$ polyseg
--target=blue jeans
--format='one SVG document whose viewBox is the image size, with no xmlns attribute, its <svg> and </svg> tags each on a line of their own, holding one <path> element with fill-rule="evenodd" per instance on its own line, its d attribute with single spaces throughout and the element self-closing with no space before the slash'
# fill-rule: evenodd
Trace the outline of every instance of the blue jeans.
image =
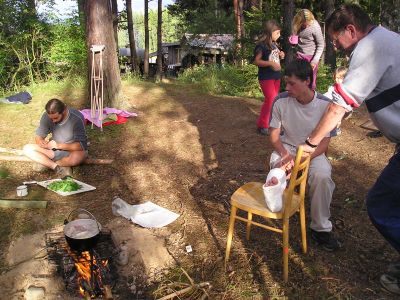
<svg viewBox="0 0 400 300">
<path fill-rule="evenodd" d="M 370 191 L 368 193 L 366 201 L 367 210 L 370 218 L 373 224 L 388 242 L 400 253 L 400 151 L 398 149 L 380 175 Z"/>
</svg>

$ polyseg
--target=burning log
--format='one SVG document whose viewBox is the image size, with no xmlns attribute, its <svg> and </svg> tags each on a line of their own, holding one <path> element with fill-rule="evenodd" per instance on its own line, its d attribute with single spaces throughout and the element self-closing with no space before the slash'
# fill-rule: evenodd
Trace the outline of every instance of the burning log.
<svg viewBox="0 0 400 300">
<path fill-rule="evenodd" d="M 111 292 L 111 287 L 109 285 L 105 285 L 104 288 L 104 293 L 105 299 L 109 299 L 109 300 L 113 299 L 112 290 Z"/>
<path fill-rule="evenodd" d="M 113 253 L 117 252 L 110 234 L 105 231 L 100 233 L 101 235 L 98 243 L 94 248 L 89 251 L 82 252 L 78 252 L 71 249 L 66 242 L 63 233 L 50 233 L 46 234 L 46 246 L 48 250 L 49 259 L 53 262 L 59 265 L 63 273 L 67 290 L 76 296 L 79 295 L 85 300 L 97 298 L 108 299 L 114 299 L 111 290 L 116 281 L 117 275 L 113 258 Z"/>
<path fill-rule="evenodd" d="M 89 292 L 85 292 L 84 295 L 85 299 L 87 300 L 91 300 L 91 296 Z"/>
</svg>

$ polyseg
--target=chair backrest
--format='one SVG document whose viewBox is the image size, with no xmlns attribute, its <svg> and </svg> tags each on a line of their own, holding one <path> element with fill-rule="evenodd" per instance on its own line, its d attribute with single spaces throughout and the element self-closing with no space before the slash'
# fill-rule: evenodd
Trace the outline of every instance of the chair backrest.
<svg viewBox="0 0 400 300">
<path fill-rule="evenodd" d="M 310 160 L 310 155 L 304 158 L 303 157 L 303 148 L 301 145 L 297 150 L 294 166 L 292 170 L 290 179 L 289 184 L 286 191 L 285 190 L 286 195 L 285 200 L 290 202 L 295 194 L 299 195 L 301 201 L 304 201 L 307 177 L 309 168 Z M 284 214 L 288 212 L 286 208 L 290 207 L 288 203 L 284 203 L 285 207 Z"/>
</svg>

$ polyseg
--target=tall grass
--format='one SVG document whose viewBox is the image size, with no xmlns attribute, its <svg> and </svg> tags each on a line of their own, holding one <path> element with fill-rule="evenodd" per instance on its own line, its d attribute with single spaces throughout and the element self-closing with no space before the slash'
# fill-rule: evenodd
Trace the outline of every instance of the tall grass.
<svg viewBox="0 0 400 300">
<path fill-rule="evenodd" d="M 213 94 L 233 96 L 258 98 L 263 99 L 263 95 L 259 86 L 257 75 L 257 67 L 254 65 L 246 65 L 241 67 L 237 67 L 232 65 L 216 66 L 218 65 L 202 65 L 190 69 L 186 69 L 178 78 L 179 82 L 184 83 L 197 84 L 202 90 Z M 320 65 L 318 70 L 317 87 L 317 92 L 325 93 L 330 85 L 332 84 L 332 75 L 328 65 Z M 285 90 L 285 83 L 282 79 L 281 90 Z"/>
<path fill-rule="evenodd" d="M 249 97 L 257 98 L 262 96 L 257 77 L 257 67 L 253 65 L 246 65 L 241 67 L 237 67 L 232 65 L 225 65 L 221 66 L 215 65 L 200 65 L 202 66 L 197 66 L 191 69 L 187 69 L 178 77 L 178 81 L 185 83 L 197 83 L 203 90 L 213 94 L 234 96 Z"/>
</svg>

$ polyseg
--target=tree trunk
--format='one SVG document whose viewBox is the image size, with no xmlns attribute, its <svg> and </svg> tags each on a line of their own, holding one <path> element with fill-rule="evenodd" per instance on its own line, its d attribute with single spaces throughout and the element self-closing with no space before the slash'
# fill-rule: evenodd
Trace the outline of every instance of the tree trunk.
<svg viewBox="0 0 400 300">
<path fill-rule="evenodd" d="M 147 79 L 149 75 L 149 25 L 148 6 L 148 0 L 144 0 L 144 26 L 145 42 L 144 61 L 144 72 L 143 77 Z"/>
<path fill-rule="evenodd" d="M 400 20 L 399 16 L 400 10 L 400 0 L 385 0 L 381 1 L 381 12 L 380 17 L 381 21 L 381 25 L 384 26 L 389 29 L 398 33 L 400 33 Z"/>
<path fill-rule="evenodd" d="M 86 0 L 85 6 L 86 20 L 86 42 L 89 53 L 88 58 L 88 65 L 89 83 L 91 82 L 90 71 L 92 67 L 92 55 L 90 49 L 92 45 L 105 45 L 105 49 L 103 52 L 103 68 L 104 106 L 116 107 L 121 90 L 121 82 L 118 62 L 112 23 L 112 14 L 110 1 L 106 0 Z"/>
<path fill-rule="evenodd" d="M 236 28 L 236 38 L 235 57 L 235 62 L 237 65 L 242 48 L 242 40 L 241 42 L 242 36 L 242 23 L 241 25 L 242 20 L 239 2 L 242 0 L 234 0 L 233 2 L 234 8 L 234 12 Z"/>
<path fill-rule="evenodd" d="M 79 0 L 77 1 L 78 5 L 78 9 L 79 19 L 81 25 L 86 32 L 86 18 L 84 10 L 85 8 L 85 0 Z"/>
<path fill-rule="evenodd" d="M 325 45 L 326 43 L 325 52 L 325 63 L 329 65 L 332 71 L 336 68 L 336 53 L 333 45 L 330 40 L 328 34 L 326 26 L 325 28 Z M 333 0 L 328 0 L 324 1 L 325 19 L 334 11 L 335 1 Z"/>
<path fill-rule="evenodd" d="M 289 43 L 288 39 L 292 32 L 292 20 L 294 16 L 295 5 L 293 0 L 284 0 L 282 9 L 283 11 L 283 33 L 282 38 L 283 42 L 283 46 L 285 54 L 285 63 L 286 65 L 290 63 L 293 59 L 295 54 L 294 51 Z"/>
<path fill-rule="evenodd" d="M 262 9 L 262 0 L 251 0 L 248 2 L 249 8 L 250 9 L 255 8 Z"/>
<path fill-rule="evenodd" d="M 138 59 L 136 50 L 136 46 L 134 32 L 133 24 L 132 9 L 132 0 L 126 0 L 127 15 L 128 27 L 128 33 L 130 49 L 130 53 L 132 69 L 135 72 L 139 72 Z"/>
<path fill-rule="evenodd" d="M 27 6 L 29 10 L 29 15 L 34 18 L 37 19 L 37 12 L 35 0 L 28 0 L 27 2 Z"/>
<path fill-rule="evenodd" d="M 162 79 L 163 65 L 162 41 L 162 0 L 158 0 L 158 12 L 157 41 L 157 66 L 156 81 L 160 81 Z"/>
<path fill-rule="evenodd" d="M 244 0 L 238 0 L 239 8 L 240 23 L 241 29 L 241 37 L 242 39 L 245 35 L 244 18 Z"/>
<path fill-rule="evenodd" d="M 117 0 L 112 0 L 111 5 L 112 3 L 112 14 L 113 26 L 114 36 L 117 52 L 119 48 L 118 45 L 118 7 Z"/>
<path fill-rule="evenodd" d="M 262 10 L 266 15 L 270 14 L 269 15 L 271 14 L 269 10 L 270 10 L 270 6 L 268 2 L 269 1 L 260 1 L 260 2 L 262 6 L 260 6 L 260 10 Z"/>
</svg>

